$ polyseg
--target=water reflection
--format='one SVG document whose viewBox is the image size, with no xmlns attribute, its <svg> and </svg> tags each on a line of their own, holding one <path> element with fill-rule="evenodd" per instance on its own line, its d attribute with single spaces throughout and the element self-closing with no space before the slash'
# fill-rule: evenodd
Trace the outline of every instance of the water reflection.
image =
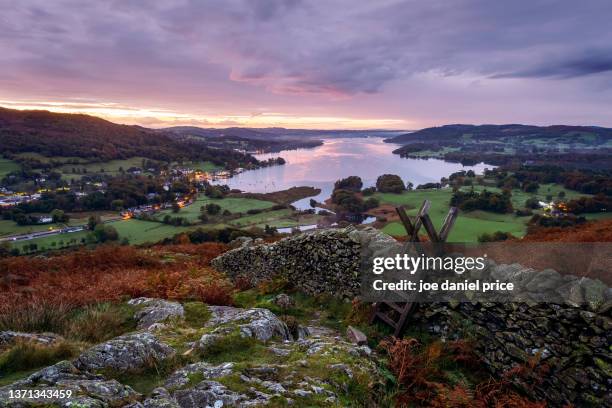
<svg viewBox="0 0 612 408">
<path fill-rule="evenodd" d="M 221 184 L 228 184 L 231 188 L 251 192 L 270 192 L 287 189 L 294 186 L 312 186 L 322 190 L 318 196 L 304 199 L 292 203 L 299 209 L 310 209 L 309 201 L 313 198 L 318 201 L 323 201 L 331 195 L 334 182 L 339 179 L 354 175 L 361 177 L 365 187 L 374 185 L 378 176 L 386 173 L 397 174 L 406 182 L 411 182 L 415 185 L 431 182 L 436 182 L 454 172 L 462 170 L 473 170 L 480 174 L 487 166 L 480 164 L 473 166 L 464 166 L 458 163 L 451 163 L 435 159 L 422 160 L 418 159 L 404 159 L 391 153 L 398 145 L 384 143 L 382 138 L 373 137 L 369 138 L 350 138 L 326 139 L 323 145 L 315 148 L 284 151 L 277 153 L 255 155 L 259 159 L 282 156 L 287 162 L 282 166 L 276 166 L 245 172 L 228 179 L 217 181 Z"/>
</svg>

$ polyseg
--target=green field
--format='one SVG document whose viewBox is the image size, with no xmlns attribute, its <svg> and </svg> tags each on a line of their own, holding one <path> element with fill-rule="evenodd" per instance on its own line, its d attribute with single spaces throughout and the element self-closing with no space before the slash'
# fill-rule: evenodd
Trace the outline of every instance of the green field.
<svg viewBox="0 0 612 408">
<path fill-rule="evenodd" d="M 9 159 L 4 158 L 0 156 L 0 179 L 4 178 L 8 173 L 19 170 L 20 168 L 19 164 Z"/>
<path fill-rule="evenodd" d="M 229 222 L 229 224 L 238 227 L 250 226 L 252 225 L 263 224 L 265 227 L 265 224 L 271 225 L 279 221 L 287 218 L 291 216 L 293 212 L 289 209 L 279 209 L 281 210 L 269 211 L 263 212 L 258 214 L 248 215 Z"/>
<path fill-rule="evenodd" d="M 103 173 L 112 176 L 120 175 L 120 169 L 127 170 L 132 167 L 142 168 L 143 159 L 147 160 L 142 157 L 134 157 L 128 159 L 105 161 L 107 162 L 97 162 L 82 164 L 66 164 L 54 169 L 62 174 L 63 178 L 70 180 L 73 179 L 80 179 L 85 174 Z M 73 168 L 76 171 L 80 171 L 80 173 L 73 173 Z"/>
<path fill-rule="evenodd" d="M 499 214 L 480 211 L 475 211 L 470 213 L 460 213 L 448 239 L 449 242 L 477 242 L 478 237 L 484 233 L 492 233 L 498 231 L 508 232 L 518 237 L 522 237 L 526 231 L 526 223 L 530 217 L 517 217 L 512 214 Z M 408 207 L 408 214 L 414 216 L 423 201 L 427 199 L 431 201 L 431 207 L 429 213 L 435 226 L 439 229 L 449 209 L 449 204 L 452 194 L 451 188 L 436 190 L 418 190 L 406 192 L 402 194 L 379 193 L 375 195 L 381 202 L 396 205 L 404 205 Z M 406 235 L 405 231 L 400 222 L 391 222 L 383 228 L 383 232 L 396 236 Z"/>
<path fill-rule="evenodd" d="M 274 202 L 245 198 L 233 198 L 213 199 L 203 195 L 200 195 L 193 204 L 187 206 L 181 209 L 178 213 L 174 213 L 170 210 L 165 210 L 158 213 L 157 218 L 160 219 L 167 215 L 174 217 L 181 217 L 186 219 L 191 222 L 198 222 L 200 213 L 201 213 L 200 208 L 210 203 L 214 203 L 220 206 L 222 210 L 227 210 L 233 213 L 246 213 L 247 210 L 254 209 L 265 209 L 270 208 L 276 204 Z"/>
<path fill-rule="evenodd" d="M 558 193 L 562 191 L 566 192 L 564 200 L 569 200 L 578 198 L 582 196 L 590 196 L 589 194 L 585 194 L 572 190 L 566 189 L 562 186 L 558 184 L 541 184 L 537 193 L 527 193 L 518 189 L 513 189 L 511 201 L 514 209 L 524 208 L 526 200 L 532 197 L 536 197 L 539 201 L 546 201 L 546 195 L 552 195 L 554 200 L 558 199 Z M 486 186 L 474 185 L 474 190 L 480 192 L 485 189 L 492 192 L 501 192 L 501 188 Z M 461 191 L 469 191 L 472 187 L 463 187 Z"/>
<path fill-rule="evenodd" d="M 478 237 L 484 233 L 492 233 L 498 231 L 508 232 L 517 237 L 521 237 L 525 235 L 528 221 L 531 217 L 518 217 L 513 214 L 500 214 L 482 211 L 475 211 L 467 213 L 461 211 L 449 237 L 449 242 L 476 242 Z M 402 194 L 377 193 L 376 197 L 383 203 L 395 205 L 406 205 L 409 209 L 408 214 L 414 216 L 423 200 L 427 199 L 431 201 L 430 215 L 435 226 L 439 229 L 448 211 L 452 192 L 451 188 L 435 190 L 417 190 L 406 192 Z M 552 195 L 555 200 L 560 191 L 564 191 L 566 200 L 574 199 L 583 196 L 589 196 L 575 191 L 566 189 L 562 186 L 557 184 L 541 184 L 537 193 L 533 194 L 516 189 L 512 190 L 512 202 L 514 209 L 524 208 L 526 199 L 533 197 L 546 202 L 546 195 Z M 400 222 L 392 222 L 383 227 L 384 232 L 396 236 L 405 235 L 405 231 Z M 601 214 L 584 214 L 587 219 L 595 219 L 612 218 L 612 214 L 605 213 Z M 485 189 L 492 192 L 501 192 L 500 188 L 475 185 L 473 190 L 481 192 Z M 463 187 L 462 191 L 467 191 L 472 187 Z"/>
</svg>

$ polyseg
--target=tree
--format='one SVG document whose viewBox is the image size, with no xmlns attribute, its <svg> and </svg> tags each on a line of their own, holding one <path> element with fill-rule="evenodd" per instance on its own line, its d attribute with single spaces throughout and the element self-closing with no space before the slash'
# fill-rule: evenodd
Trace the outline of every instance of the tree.
<svg viewBox="0 0 612 408">
<path fill-rule="evenodd" d="M 379 176 L 376 183 L 376 187 L 379 192 L 386 193 L 394 193 L 399 194 L 405 190 L 405 186 L 402 180 L 398 175 L 388 174 L 383 175 Z"/>
<path fill-rule="evenodd" d="M 334 190 L 341 189 L 358 192 L 362 189 L 363 183 L 360 177 L 356 176 L 349 176 L 349 177 L 336 181 L 334 186 Z"/>
<path fill-rule="evenodd" d="M 221 211 L 221 206 L 217 205 L 219 204 L 212 203 L 210 203 L 206 205 L 206 212 L 210 215 L 215 215 L 220 213 Z"/>
<path fill-rule="evenodd" d="M 540 186 L 539 185 L 537 182 L 528 182 L 523 185 L 523 189 L 524 191 L 529 193 L 533 193 L 537 192 Z"/>
<path fill-rule="evenodd" d="M 95 230 L 96 226 L 100 224 L 101 222 L 101 220 L 99 216 L 97 215 L 93 215 L 89 217 L 88 222 L 88 230 L 93 231 Z"/>
<path fill-rule="evenodd" d="M 527 199 L 525 203 L 525 207 L 529 209 L 536 209 L 540 207 L 539 201 L 536 197 L 532 197 L 528 199 Z"/>
<path fill-rule="evenodd" d="M 116 200 L 111 201 L 110 206 L 113 211 L 119 211 L 123 209 L 124 207 L 124 201 L 120 199 L 116 199 Z"/>
<path fill-rule="evenodd" d="M 344 211 L 351 213 L 360 213 L 365 210 L 365 206 L 363 202 L 360 198 L 356 196 L 354 191 L 339 189 L 333 191 L 331 198 L 332 202 L 337 205 L 339 210 Z"/>
<path fill-rule="evenodd" d="M 95 238 L 97 242 L 102 243 L 109 241 L 114 241 L 118 240 L 119 236 L 115 228 L 111 226 L 106 226 L 102 224 L 98 224 L 95 228 L 93 232 Z"/>
<path fill-rule="evenodd" d="M 69 220 L 69 216 L 62 210 L 58 209 L 55 209 L 51 212 L 51 216 L 54 223 L 64 223 L 68 221 Z"/>
<path fill-rule="evenodd" d="M 380 204 L 378 199 L 374 197 L 371 197 L 364 201 L 365 208 L 369 210 L 370 209 L 378 207 L 379 205 Z"/>
</svg>

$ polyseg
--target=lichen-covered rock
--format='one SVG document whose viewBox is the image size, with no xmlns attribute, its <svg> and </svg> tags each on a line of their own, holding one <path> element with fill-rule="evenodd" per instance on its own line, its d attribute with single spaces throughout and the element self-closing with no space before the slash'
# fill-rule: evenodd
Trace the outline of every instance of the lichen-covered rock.
<svg viewBox="0 0 612 408">
<path fill-rule="evenodd" d="M 262 341 L 267 341 L 274 337 L 277 337 L 283 340 L 291 340 L 292 337 L 286 324 L 269 310 L 261 308 L 244 309 L 225 306 L 208 306 L 212 315 L 206 325 L 216 327 L 214 334 L 220 332 L 228 332 L 228 329 L 237 328 L 243 337 L 252 337 Z"/>
<path fill-rule="evenodd" d="M 141 297 L 129 301 L 128 304 L 135 306 L 141 306 L 142 308 L 135 313 L 134 317 L 138 323 L 137 324 L 139 329 L 146 329 L 152 326 L 153 324 L 162 322 L 170 318 L 182 318 L 184 315 L 184 308 L 180 303 L 159 299 Z"/>
<path fill-rule="evenodd" d="M 148 366 L 152 363 L 162 361 L 174 356 L 175 350 L 169 346 L 159 341 L 153 334 L 146 332 L 140 332 L 121 336 L 95 346 L 82 353 L 75 361 L 75 366 L 80 369 L 86 371 L 95 371 L 107 369 L 122 371 L 131 371 L 140 369 Z"/>
<path fill-rule="evenodd" d="M 63 337 L 53 333 L 28 333 L 12 331 L 2 331 L 0 334 L 0 347 L 7 346 L 19 341 L 24 341 L 37 343 L 43 345 L 50 345 L 64 340 Z"/>
<path fill-rule="evenodd" d="M 122 406 L 138 400 L 141 396 L 130 387 L 122 384 L 115 380 L 108 380 L 101 376 L 81 371 L 68 361 L 63 361 L 32 374 L 26 378 L 4 387 L 0 387 L 0 407 L 35 407 L 51 405 L 65 407 L 71 406 L 92 407 L 98 407 L 102 408 Z M 8 398 L 10 390 L 21 390 L 28 389 L 43 391 L 63 390 L 72 392 L 71 398 L 53 398 L 23 399 L 16 400 Z"/>
<path fill-rule="evenodd" d="M 205 362 L 197 362 L 199 363 L 190 364 L 176 371 L 166 379 L 164 386 L 167 389 L 174 389 L 181 388 L 189 384 L 192 378 L 213 379 L 230 375 L 233 371 L 234 364 L 230 362 L 215 366 Z"/>
<path fill-rule="evenodd" d="M 240 403 L 248 399 L 245 395 L 230 390 L 221 383 L 214 381 L 202 381 L 192 388 L 176 391 L 173 395 L 181 408 L 228 407 L 244 406 Z M 262 400 L 261 403 L 264 403 L 268 400 Z"/>
</svg>

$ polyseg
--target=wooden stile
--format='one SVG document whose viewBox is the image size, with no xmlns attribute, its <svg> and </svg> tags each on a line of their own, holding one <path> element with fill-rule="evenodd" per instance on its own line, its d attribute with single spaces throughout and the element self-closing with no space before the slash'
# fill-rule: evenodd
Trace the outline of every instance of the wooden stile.
<svg viewBox="0 0 612 408">
<path fill-rule="evenodd" d="M 421 227 L 424 227 L 431 243 L 444 243 L 448 237 L 458 215 L 458 209 L 455 207 L 451 207 L 438 234 L 428 214 L 431 204 L 430 200 L 424 200 L 414 220 L 407 215 L 403 206 L 396 207 L 396 211 L 407 233 L 408 238 L 410 242 L 421 242 L 418 234 Z M 405 302 L 378 302 L 374 304 L 374 311 L 369 323 L 374 323 L 377 319 L 381 321 L 394 329 L 394 336 L 400 337 L 405 329 L 410 313 L 416 305 L 408 300 Z"/>
</svg>

